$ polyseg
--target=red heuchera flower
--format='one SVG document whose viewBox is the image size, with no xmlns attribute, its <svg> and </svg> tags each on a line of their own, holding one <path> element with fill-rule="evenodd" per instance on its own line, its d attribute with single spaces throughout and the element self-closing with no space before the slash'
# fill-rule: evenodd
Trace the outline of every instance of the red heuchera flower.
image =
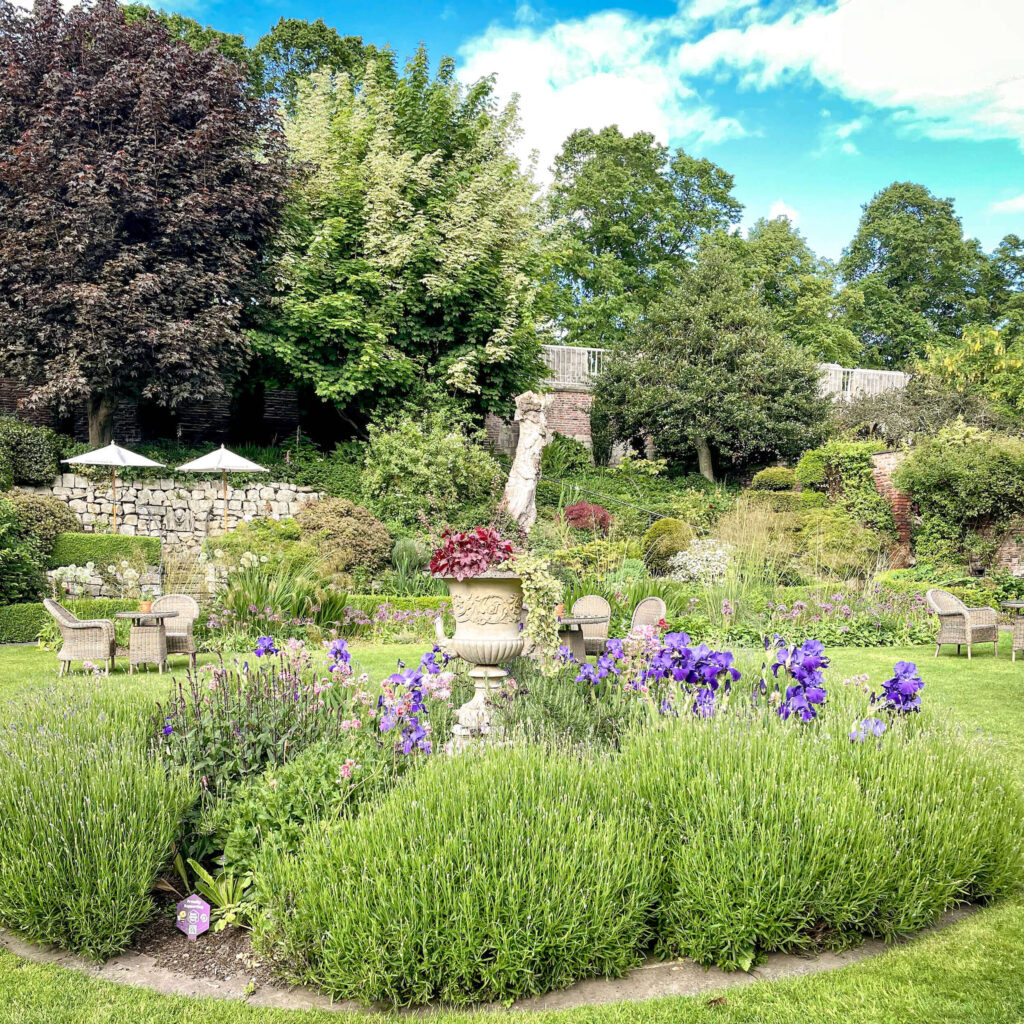
<svg viewBox="0 0 1024 1024">
<path fill-rule="evenodd" d="M 513 550 L 512 543 L 503 539 L 495 528 L 478 528 L 464 532 L 446 531 L 442 536 L 442 544 L 433 554 L 429 567 L 432 574 L 440 576 L 452 575 L 458 580 L 479 576 L 494 566 L 511 559 Z"/>
<path fill-rule="evenodd" d="M 612 520 L 611 514 L 602 506 L 584 501 L 580 501 L 565 508 L 563 513 L 565 521 L 570 527 L 608 533 Z"/>
</svg>

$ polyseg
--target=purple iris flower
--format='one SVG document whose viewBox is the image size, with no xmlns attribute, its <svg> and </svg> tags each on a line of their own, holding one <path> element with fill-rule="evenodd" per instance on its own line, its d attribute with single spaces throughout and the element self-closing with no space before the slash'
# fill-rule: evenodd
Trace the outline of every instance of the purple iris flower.
<svg viewBox="0 0 1024 1024">
<path fill-rule="evenodd" d="M 878 695 L 873 694 L 871 698 L 872 703 L 881 703 L 885 710 L 895 713 L 907 713 L 919 711 L 921 706 L 920 690 L 925 686 L 918 673 L 916 663 L 901 661 L 894 666 L 894 675 L 883 684 L 883 692 Z"/>
<path fill-rule="evenodd" d="M 257 645 L 254 651 L 255 656 L 260 657 L 267 655 L 274 655 L 280 653 L 278 648 L 275 646 L 273 638 L 269 636 L 263 636 L 258 638 Z"/>
<path fill-rule="evenodd" d="M 850 739 L 854 742 L 863 742 L 870 737 L 881 737 L 887 728 L 884 722 L 875 717 L 870 717 L 862 720 L 859 726 L 850 732 Z"/>
</svg>

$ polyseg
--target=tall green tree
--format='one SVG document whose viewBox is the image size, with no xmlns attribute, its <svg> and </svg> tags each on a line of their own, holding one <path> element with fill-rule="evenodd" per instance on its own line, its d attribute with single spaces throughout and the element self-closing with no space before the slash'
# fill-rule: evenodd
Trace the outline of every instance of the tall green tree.
<svg viewBox="0 0 1024 1024">
<path fill-rule="evenodd" d="M 858 335 L 866 352 L 877 362 L 890 367 L 923 355 L 928 344 L 937 340 L 958 338 L 966 324 L 987 318 L 989 302 L 985 293 L 985 258 L 976 242 L 965 239 L 951 199 L 935 198 L 924 186 L 909 182 L 896 182 L 879 192 L 866 204 L 855 236 L 841 258 L 839 268 L 855 297 L 850 301 L 849 326 Z"/>
<path fill-rule="evenodd" d="M 675 461 L 696 461 L 702 475 L 714 481 L 717 469 L 797 456 L 820 441 L 830 404 L 820 393 L 820 374 L 812 357 L 778 334 L 771 313 L 748 281 L 746 271 L 733 246 L 710 241 L 701 246 L 695 265 L 685 268 L 679 282 L 652 303 L 634 338 L 622 340 L 615 348 L 595 389 L 600 410 L 608 416 L 617 438 L 628 441 L 649 435 L 659 455 Z"/>
<path fill-rule="evenodd" d="M 512 396 L 535 384 L 544 371 L 533 311 L 539 254 L 533 187 L 510 151 L 518 130 L 515 106 L 499 107 L 488 79 L 465 88 L 456 81 L 453 62 L 446 58 L 432 78 L 425 50 L 420 49 L 396 84 L 388 86 L 369 73 L 359 89 L 346 77 L 320 72 L 300 87 L 294 116 L 285 129 L 296 156 L 311 172 L 293 192 L 273 271 L 278 286 L 256 337 L 257 348 L 293 380 L 335 405 L 357 433 L 368 421 L 409 400 L 427 403 L 429 382 L 456 394 L 471 413 L 510 412 Z"/>
<path fill-rule="evenodd" d="M 547 294 L 557 329 L 567 342 L 607 347 L 630 333 L 651 302 L 691 259 L 701 236 L 737 223 L 743 207 L 732 195 L 733 177 L 710 161 L 689 156 L 681 148 L 672 153 L 647 132 L 626 136 L 614 125 L 595 132 L 587 128 L 570 134 L 555 160 L 553 181 L 549 194 L 549 252 L 551 267 Z"/>
<path fill-rule="evenodd" d="M 254 56 L 261 61 L 266 90 L 280 98 L 288 111 L 294 111 L 300 83 L 319 70 L 347 76 L 350 82 L 358 84 L 362 81 L 368 62 L 372 62 L 378 75 L 394 76 L 393 62 L 389 51 L 379 50 L 371 44 L 364 44 L 360 36 L 342 36 L 320 18 L 313 22 L 300 19 L 282 17 L 272 29 L 259 40 L 253 49 Z"/>
<path fill-rule="evenodd" d="M 287 179 L 284 143 L 272 105 L 251 95 L 242 68 L 208 48 L 199 53 L 172 39 L 155 15 L 129 24 L 115 0 L 99 0 L 64 11 L 57 0 L 38 0 L 31 13 L 0 0 L 0 367 L 31 385 L 33 401 L 67 412 L 86 404 L 91 443 L 110 441 L 114 411 L 121 399 L 144 397 L 169 407 L 225 393 L 247 353 L 245 325 L 262 292 L 262 264 L 267 242 L 277 225 Z"/>
<path fill-rule="evenodd" d="M 859 356 L 860 342 L 845 324 L 843 304 L 837 292 L 835 267 L 828 261 L 815 255 L 802 235 L 785 216 L 769 220 L 762 218 L 753 226 L 743 247 L 746 264 L 780 335 L 821 361 L 852 365 Z"/>
<path fill-rule="evenodd" d="M 1024 339 L 1024 239 L 1014 234 L 1005 237 L 992 255 L 994 278 L 992 291 L 993 303 L 993 319 L 1001 329 L 1001 333 L 1009 342 Z"/>
</svg>

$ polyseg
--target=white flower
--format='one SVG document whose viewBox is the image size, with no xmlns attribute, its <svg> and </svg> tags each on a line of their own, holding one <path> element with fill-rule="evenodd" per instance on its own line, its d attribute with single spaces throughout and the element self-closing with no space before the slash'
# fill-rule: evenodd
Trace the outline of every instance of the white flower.
<svg viewBox="0 0 1024 1024">
<path fill-rule="evenodd" d="M 721 583 L 725 578 L 728 569 L 732 547 L 712 539 L 694 539 L 686 550 L 678 552 L 669 559 L 670 578 L 678 582 L 699 583 L 706 585 Z"/>
</svg>

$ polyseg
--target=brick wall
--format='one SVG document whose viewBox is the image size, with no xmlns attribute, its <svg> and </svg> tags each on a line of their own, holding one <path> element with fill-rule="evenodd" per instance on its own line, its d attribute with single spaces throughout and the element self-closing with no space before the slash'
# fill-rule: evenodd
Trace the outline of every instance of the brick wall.
<svg viewBox="0 0 1024 1024">
<path fill-rule="evenodd" d="M 592 443 L 590 412 L 594 395 L 581 388 L 566 389 L 552 392 L 552 399 L 547 421 L 550 430 L 580 441 L 590 448 Z M 497 451 L 514 456 L 518 440 L 519 428 L 517 423 L 503 420 L 493 414 L 488 414 L 485 420 L 485 430 L 489 444 Z"/>
<path fill-rule="evenodd" d="M 897 490 L 892 483 L 892 475 L 904 456 L 902 452 L 883 452 L 873 456 L 871 460 L 873 477 L 878 492 L 887 498 L 892 506 L 898 537 L 903 566 L 910 565 L 912 515 L 911 500 L 909 496 Z"/>
</svg>

